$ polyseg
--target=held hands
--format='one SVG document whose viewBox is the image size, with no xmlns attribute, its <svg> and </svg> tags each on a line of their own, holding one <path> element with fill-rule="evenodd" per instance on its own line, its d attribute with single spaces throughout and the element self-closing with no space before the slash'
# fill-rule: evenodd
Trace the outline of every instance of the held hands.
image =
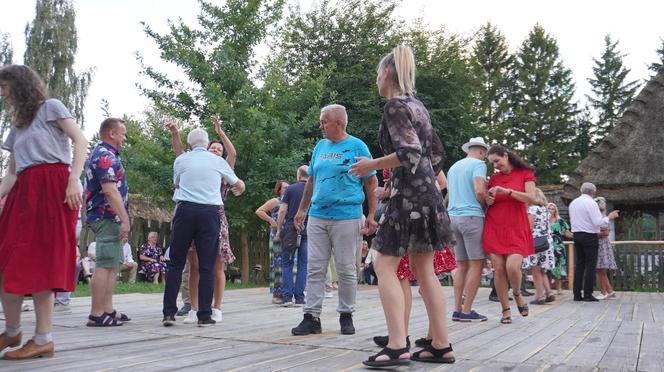
<svg viewBox="0 0 664 372">
<path fill-rule="evenodd" d="M 364 157 L 355 157 L 356 162 L 350 166 L 349 172 L 352 176 L 357 177 L 362 177 L 375 170 L 374 161 L 375 160 Z"/>
<path fill-rule="evenodd" d="M 82 187 L 81 183 L 79 179 L 70 177 L 69 179 L 64 202 L 68 205 L 70 209 L 75 210 L 79 209 L 82 203 Z"/>
<path fill-rule="evenodd" d="M 231 188 L 230 191 L 236 196 L 238 196 L 242 194 L 245 190 L 245 184 L 242 180 L 238 180 Z"/>
<path fill-rule="evenodd" d="M 511 190 L 509 189 L 504 188 L 500 186 L 495 186 L 488 190 L 488 195 L 493 198 L 495 199 L 495 196 L 499 194 L 511 194 Z"/>
<path fill-rule="evenodd" d="M 305 212 L 299 209 L 294 218 L 294 224 L 296 228 L 299 232 L 304 230 L 304 226 Z"/>
<path fill-rule="evenodd" d="M 211 118 L 214 125 L 215 129 L 216 132 L 220 132 L 222 131 L 221 126 L 222 122 L 216 115 L 212 115 Z"/>
<path fill-rule="evenodd" d="M 179 131 L 178 126 L 177 128 L 177 123 L 173 121 L 167 121 L 164 126 L 167 129 L 173 134 L 177 134 Z"/>
<path fill-rule="evenodd" d="M 495 198 L 488 195 L 485 198 L 485 200 L 487 207 L 492 206 L 495 202 Z"/>
<path fill-rule="evenodd" d="M 365 227 L 361 230 L 361 233 L 366 236 L 369 236 L 375 233 L 377 229 L 378 223 L 374 220 L 373 216 L 368 216 L 366 219 L 365 223 Z"/>
</svg>

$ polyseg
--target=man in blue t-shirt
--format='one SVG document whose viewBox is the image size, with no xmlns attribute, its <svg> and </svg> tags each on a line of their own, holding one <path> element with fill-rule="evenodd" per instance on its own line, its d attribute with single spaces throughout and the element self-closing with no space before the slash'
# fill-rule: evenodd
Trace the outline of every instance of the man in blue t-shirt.
<svg viewBox="0 0 664 372">
<path fill-rule="evenodd" d="M 307 226 L 308 248 L 307 292 L 304 309 L 304 319 L 298 326 L 292 329 L 292 335 L 304 335 L 321 332 L 320 317 L 325 290 L 325 278 L 331 254 L 334 253 L 335 265 L 339 279 L 339 301 L 337 310 L 340 314 L 340 326 L 342 334 L 354 334 L 355 330 L 352 320 L 356 295 L 357 283 L 356 250 L 361 228 L 362 204 L 366 193 L 369 209 L 365 224 L 368 229 L 368 234 L 372 234 L 377 226 L 374 217 L 377 202 L 374 193 L 378 181 L 374 172 L 360 178 L 354 177 L 348 172 L 351 164 L 355 163 L 357 157 L 372 158 L 368 148 L 364 142 L 346 133 L 347 117 L 345 108 L 340 105 L 328 105 L 321 110 L 319 127 L 325 137 L 315 146 L 309 165 L 308 172 L 309 178 L 305 184 L 303 196 L 294 220 L 296 228 L 304 230 L 304 220 L 308 210 L 309 217 Z"/>
<path fill-rule="evenodd" d="M 487 317 L 477 313 L 471 309 L 480 284 L 482 269 L 486 259 L 483 248 L 482 241 L 484 218 L 485 197 L 487 192 L 486 179 L 487 168 L 485 163 L 485 159 L 489 148 L 481 137 L 475 137 L 462 146 L 462 150 L 467 153 L 467 157 L 456 162 L 448 171 L 448 182 L 449 200 L 448 211 L 451 221 L 451 226 L 455 235 L 456 243 L 454 247 L 455 257 L 458 263 L 458 270 L 454 279 L 455 307 L 452 317 L 454 321 L 470 322 L 477 321 L 486 321 Z"/>
</svg>

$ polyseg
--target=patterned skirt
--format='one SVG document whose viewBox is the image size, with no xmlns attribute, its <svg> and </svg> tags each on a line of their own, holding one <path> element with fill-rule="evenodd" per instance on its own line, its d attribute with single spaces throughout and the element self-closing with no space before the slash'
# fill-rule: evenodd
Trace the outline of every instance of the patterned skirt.
<svg viewBox="0 0 664 372">
<path fill-rule="evenodd" d="M 597 264 L 596 269 L 602 269 L 617 270 L 617 265 L 614 257 L 613 248 L 608 237 L 604 238 L 599 238 L 599 246 Z"/>
<path fill-rule="evenodd" d="M 272 229 L 270 233 L 269 241 L 270 265 L 270 293 L 272 293 L 274 297 L 281 297 L 283 293 L 283 289 L 282 286 L 283 282 L 282 273 L 282 254 L 281 245 L 279 241 L 276 242 L 273 240 L 275 231 Z"/>
<path fill-rule="evenodd" d="M 227 264 L 234 262 L 236 258 L 232 251 L 230 244 L 229 233 L 229 224 L 222 205 L 219 210 L 220 216 L 220 223 L 219 246 L 219 254 L 223 262 Z"/>
</svg>

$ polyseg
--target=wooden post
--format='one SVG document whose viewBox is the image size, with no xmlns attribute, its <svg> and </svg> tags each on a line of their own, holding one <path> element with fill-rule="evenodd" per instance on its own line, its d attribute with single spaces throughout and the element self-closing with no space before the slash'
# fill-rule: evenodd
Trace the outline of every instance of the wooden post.
<svg viewBox="0 0 664 372">
<path fill-rule="evenodd" d="M 249 270 L 249 251 L 248 234 L 246 228 L 242 227 L 240 230 L 241 246 L 241 253 L 242 257 L 241 262 L 241 280 L 243 284 L 248 284 L 250 279 Z"/>
<path fill-rule="evenodd" d="M 567 261 L 568 267 L 568 272 L 567 270 L 568 278 L 568 289 L 572 291 L 573 291 L 574 275 L 575 271 L 574 260 L 575 251 L 575 247 L 573 243 L 568 243 L 567 248 L 568 246 L 568 252 L 567 256 L 568 262 Z"/>
</svg>

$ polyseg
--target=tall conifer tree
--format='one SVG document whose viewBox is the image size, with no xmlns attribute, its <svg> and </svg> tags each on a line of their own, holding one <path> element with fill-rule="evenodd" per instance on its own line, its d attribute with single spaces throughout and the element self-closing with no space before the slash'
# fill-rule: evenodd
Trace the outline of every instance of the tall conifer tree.
<svg viewBox="0 0 664 372">
<path fill-rule="evenodd" d="M 92 76 L 92 71 L 88 70 L 79 74 L 75 71 L 74 67 L 77 50 L 77 35 L 75 23 L 76 16 L 72 0 L 36 0 L 36 18 L 25 28 L 26 48 L 24 59 L 24 63 L 34 69 L 44 80 L 49 90 L 50 95 L 61 100 L 66 107 L 70 109 L 80 125 L 84 127 L 84 111 L 85 101 Z"/>
<path fill-rule="evenodd" d="M 658 61 L 653 63 L 649 66 L 649 70 L 656 72 L 661 68 L 664 66 L 664 38 L 661 38 L 660 41 L 661 42 L 660 46 L 656 51 L 659 58 L 659 60 Z"/>
<path fill-rule="evenodd" d="M 13 59 L 13 50 L 9 34 L 0 32 L 0 67 L 11 64 Z M 4 139 L 10 125 L 9 114 L 3 98 L 0 96 L 0 145 Z M 4 152 L 0 151 L 0 172 L 4 171 L 6 156 Z"/>
<path fill-rule="evenodd" d="M 578 112 L 577 106 L 573 99 L 575 91 L 571 70 L 563 65 L 556 40 L 543 29 L 540 25 L 536 25 L 531 31 L 518 52 L 515 63 L 515 71 L 512 77 L 514 86 L 513 104 L 509 122 L 508 144 L 519 151 L 524 157 L 536 167 L 536 174 L 540 183 L 559 183 L 562 175 L 568 174 L 576 165 L 578 161 L 575 155 L 576 119 Z"/>
<path fill-rule="evenodd" d="M 605 47 L 600 59 L 593 59 L 595 65 L 593 69 L 594 78 L 588 78 L 593 95 L 588 97 L 590 104 L 595 110 L 598 118 L 592 139 L 594 145 L 608 134 L 622 115 L 625 109 L 630 105 L 639 86 L 637 81 L 627 81 L 627 76 L 631 70 L 625 67 L 623 63 L 624 54 L 620 53 L 618 49 L 618 41 L 614 41 L 607 34 L 604 39 Z"/>
</svg>

